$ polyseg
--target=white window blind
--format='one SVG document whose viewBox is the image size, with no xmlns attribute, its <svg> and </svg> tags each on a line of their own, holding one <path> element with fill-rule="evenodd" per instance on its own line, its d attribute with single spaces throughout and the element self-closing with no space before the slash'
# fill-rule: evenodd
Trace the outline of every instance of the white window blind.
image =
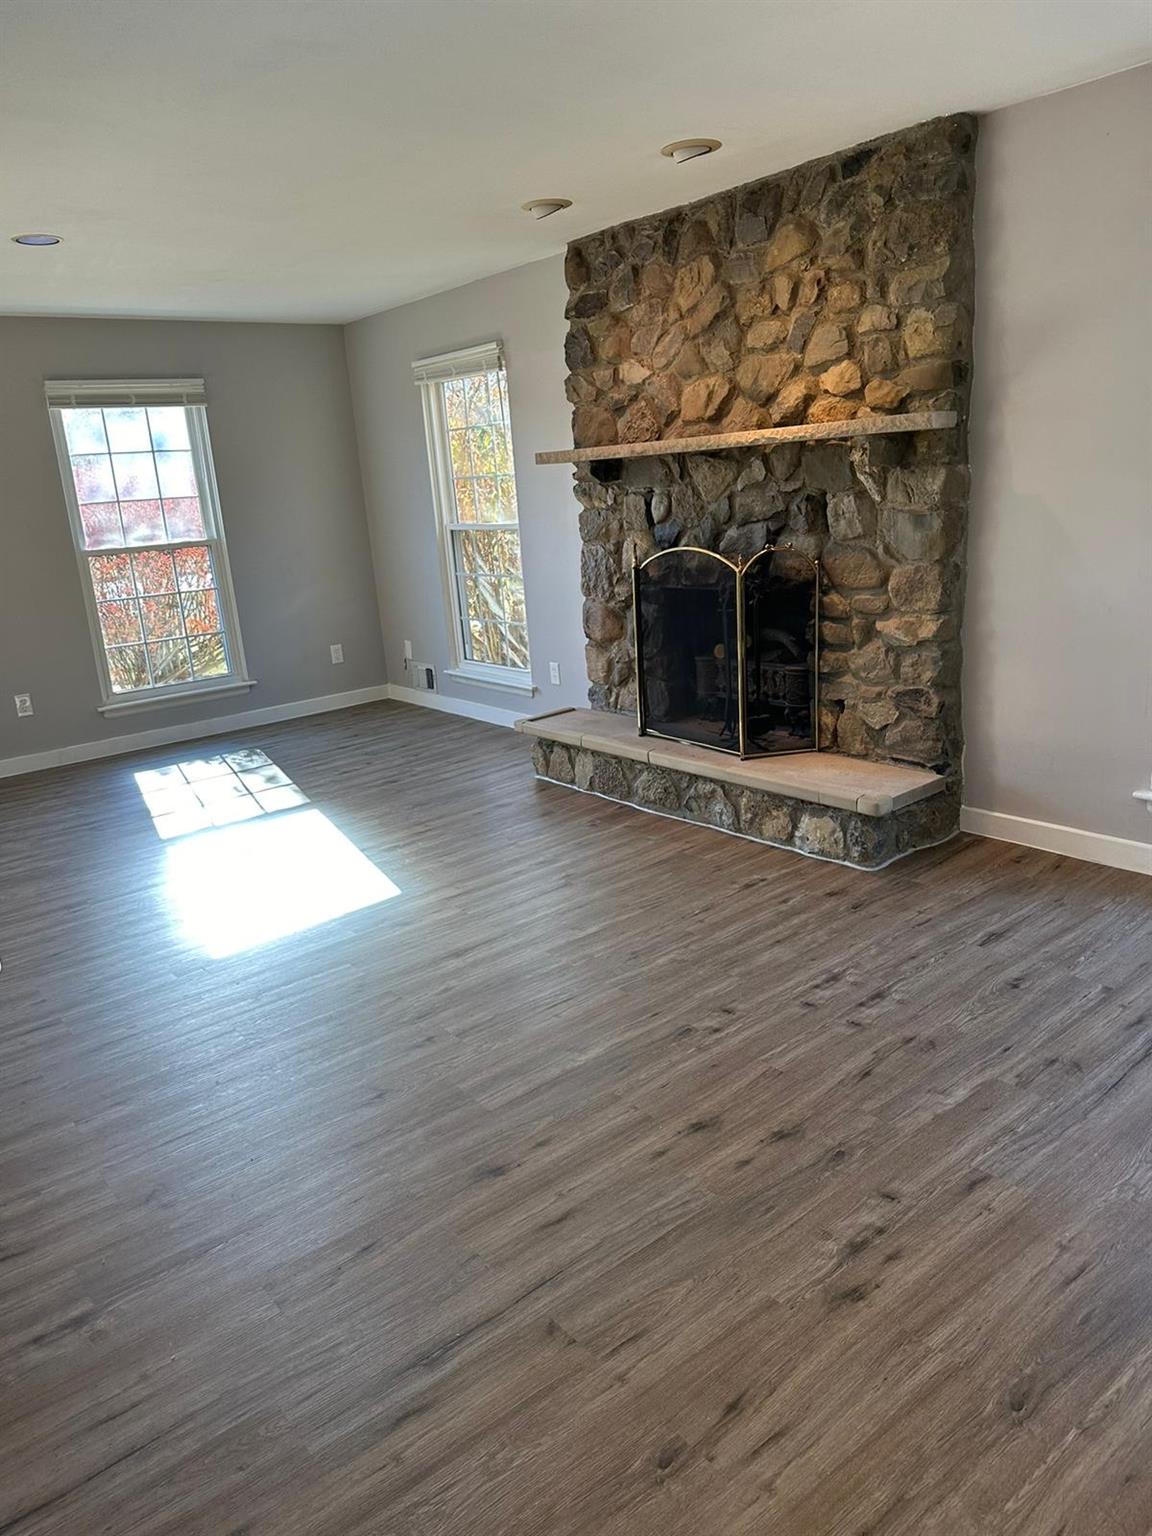
<svg viewBox="0 0 1152 1536">
<path fill-rule="evenodd" d="M 204 379 L 158 380 L 49 380 L 45 382 L 45 395 L 49 408 L 81 407 L 153 406 L 204 406 L 207 402 Z"/>
<path fill-rule="evenodd" d="M 416 360 L 412 365 L 414 382 L 419 385 L 484 374 L 503 370 L 505 365 L 500 343 L 492 342 L 479 346 Z"/>
</svg>

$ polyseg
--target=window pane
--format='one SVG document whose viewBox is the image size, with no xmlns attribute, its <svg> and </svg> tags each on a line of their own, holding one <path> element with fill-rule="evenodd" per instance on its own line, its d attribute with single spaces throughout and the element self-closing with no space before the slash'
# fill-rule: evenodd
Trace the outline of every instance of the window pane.
<svg viewBox="0 0 1152 1536">
<path fill-rule="evenodd" d="M 67 409 L 62 412 L 64 429 L 70 455 L 104 454 L 108 450 L 102 411 L 97 409 Z"/>
<path fill-rule="evenodd" d="M 507 580 L 503 584 L 503 592 L 506 612 L 509 620 L 523 625 L 526 621 L 526 614 L 523 581 Z"/>
<path fill-rule="evenodd" d="M 114 500 L 117 493 L 112 471 L 111 459 L 106 455 L 86 455 L 73 457 L 71 462 L 77 500 L 82 503 L 104 503 Z"/>
<path fill-rule="evenodd" d="M 114 692 L 122 692 L 149 687 L 150 681 L 144 645 L 132 645 L 107 651 L 107 657 L 112 688 Z"/>
<path fill-rule="evenodd" d="M 189 635 L 215 632 L 221 630 L 221 620 L 215 591 L 209 590 L 184 593 L 182 600 L 185 625 Z"/>
<path fill-rule="evenodd" d="M 227 674 L 228 669 L 225 642 L 222 634 L 192 636 L 189 641 L 193 670 L 196 678 L 205 678 Z"/>
<path fill-rule="evenodd" d="M 210 554 L 207 547 L 201 546 L 181 549 L 172 552 L 178 586 L 183 592 L 214 586 L 214 579 Z"/>
<path fill-rule="evenodd" d="M 466 412 L 465 395 L 462 380 L 456 379 L 445 382 L 443 386 L 446 417 L 450 429 L 463 427 L 466 423 Z"/>
<path fill-rule="evenodd" d="M 149 407 L 147 413 L 151 429 L 152 443 L 156 450 L 180 450 L 189 448 L 189 442 L 185 410 L 183 407 Z"/>
<path fill-rule="evenodd" d="M 526 626 L 521 624 L 508 624 L 505 629 L 506 638 L 510 659 L 510 665 L 527 670 L 530 665 L 530 658 Z"/>
<path fill-rule="evenodd" d="M 166 499 L 162 502 L 168 533 L 168 541 L 175 542 L 184 539 L 204 538 L 205 530 L 199 500 L 195 496 L 186 498 Z"/>
<path fill-rule="evenodd" d="M 198 493 L 191 452 L 158 452 L 155 457 L 162 497 L 193 497 Z"/>
<path fill-rule="evenodd" d="M 192 672 L 186 643 L 181 639 L 161 641 L 147 646 L 155 684 L 162 685 L 192 680 Z"/>
<path fill-rule="evenodd" d="M 159 499 L 154 458 L 150 452 L 144 453 L 114 454 L 112 460 L 116 483 L 117 493 L 122 503 L 131 500 Z"/>
<path fill-rule="evenodd" d="M 113 454 L 126 454 L 141 451 L 150 451 L 151 445 L 146 410 L 140 406 L 120 408 L 106 408 L 104 412 L 109 444 Z"/>
<path fill-rule="evenodd" d="M 489 401 L 486 375 L 473 375 L 463 380 L 467 420 L 473 422 L 487 419 L 489 412 Z"/>
<path fill-rule="evenodd" d="M 98 602 L 98 611 L 101 629 L 106 645 L 110 646 L 134 642 L 142 639 L 139 614 L 135 601 Z"/>
<path fill-rule="evenodd" d="M 149 640 L 158 640 L 181 635 L 182 631 L 180 603 L 176 595 L 147 597 L 142 599 L 140 605 L 143 621 L 145 638 Z"/>
<path fill-rule="evenodd" d="M 498 488 L 498 481 L 495 476 L 484 476 L 476 479 L 474 483 L 478 520 L 487 522 L 503 520 Z"/>
<path fill-rule="evenodd" d="M 520 552 L 518 531 L 514 529 L 477 529 L 456 531 L 453 535 L 459 566 L 465 570 L 520 576 Z"/>
<path fill-rule="evenodd" d="M 172 592 L 176 591 L 175 574 L 172 556 L 162 551 L 151 550 L 135 553 L 130 557 L 135 575 L 136 591 L 141 595 Z"/>
<path fill-rule="evenodd" d="M 470 432 L 470 443 L 475 473 L 479 475 L 492 475 L 496 473 L 495 434 L 491 428 L 485 427 Z"/>
<path fill-rule="evenodd" d="M 453 476 L 456 478 L 468 476 L 472 473 L 469 457 L 468 444 L 468 433 L 461 431 L 454 431 L 449 433 L 449 445 Z"/>
<path fill-rule="evenodd" d="M 473 489 L 473 482 L 469 479 L 458 479 L 454 483 L 456 502 L 456 516 L 458 521 L 468 522 L 477 520 L 476 510 Z"/>
<path fill-rule="evenodd" d="M 124 528 L 125 542 L 132 544 L 155 543 L 165 542 L 164 525 L 160 502 L 156 500 L 121 502 L 121 511 Z"/>
<path fill-rule="evenodd" d="M 118 505 L 115 501 L 79 505 L 85 547 L 90 549 L 121 545 L 124 541 Z"/>
<path fill-rule="evenodd" d="M 98 600 L 124 599 L 133 596 L 135 592 L 130 555 L 116 554 L 89 557 L 89 566 L 94 592 Z"/>
<path fill-rule="evenodd" d="M 498 481 L 498 493 L 502 521 L 518 521 L 518 513 L 514 479 L 510 476 L 501 476 Z"/>
<path fill-rule="evenodd" d="M 495 470 L 498 474 L 510 476 L 513 472 L 513 467 L 510 441 L 506 431 L 497 431 L 494 438 L 494 462 Z"/>
</svg>

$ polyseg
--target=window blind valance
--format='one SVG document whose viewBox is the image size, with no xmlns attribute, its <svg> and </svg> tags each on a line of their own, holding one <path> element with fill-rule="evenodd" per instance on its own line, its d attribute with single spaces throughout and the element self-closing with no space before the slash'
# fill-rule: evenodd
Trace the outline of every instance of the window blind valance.
<svg viewBox="0 0 1152 1536">
<path fill-rule="evenodd" d="M 201 406 L 207 404 L 204 379 L 184 378 L 145 380 L 45 380 L 45 396 L 49 407 L 59 408 L 74 406 L 89 407 L 147 405 L 178 405 Z"/>
<path fill-rule="evenodd" d="M 500 342 L 491 342 L 479 346 L 415 360 L 412 364 L 414 383 L 419 385 L 472 375 L 487 373 L 505 366 Z"/>
</svg>

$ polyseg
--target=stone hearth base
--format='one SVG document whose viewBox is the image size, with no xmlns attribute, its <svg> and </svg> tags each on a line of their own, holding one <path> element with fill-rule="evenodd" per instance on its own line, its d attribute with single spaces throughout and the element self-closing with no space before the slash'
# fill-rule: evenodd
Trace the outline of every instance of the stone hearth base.
<svg viewBox="0 0 1152 1536">
<path fill-rule="evenodd" d="M 909 853 L 947 840 L 956 832 L 958 811 L 955 794 L 946 790 L 878 817 L 830 806 L 813 804 L 760 790 L 721 784 L 703 777 L 661 768 L 605 752 L 539 739 L 533 743 L 533 765 L 539 778 L 673 818 L 701 823 L 743 837 L 862 869 L 876 870 Z"/>
</svg>

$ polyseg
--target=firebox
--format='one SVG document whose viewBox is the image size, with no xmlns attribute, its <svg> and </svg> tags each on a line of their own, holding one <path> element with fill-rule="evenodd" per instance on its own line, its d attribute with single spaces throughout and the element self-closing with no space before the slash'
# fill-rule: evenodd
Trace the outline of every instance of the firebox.
<svg viewBox="0 0 1152 1536">
<path fill-rule="evenodd" d="M 818 670 L 820 573 L 818 563 L 789 546 L 767 546 L 749 558 L 731 557 L 700 548 L 676 547 L 656 553 L 633 568 L 638 713 L 640 733 L 662 736 L 746 757 L 818 750 Z"/>
</svg>

